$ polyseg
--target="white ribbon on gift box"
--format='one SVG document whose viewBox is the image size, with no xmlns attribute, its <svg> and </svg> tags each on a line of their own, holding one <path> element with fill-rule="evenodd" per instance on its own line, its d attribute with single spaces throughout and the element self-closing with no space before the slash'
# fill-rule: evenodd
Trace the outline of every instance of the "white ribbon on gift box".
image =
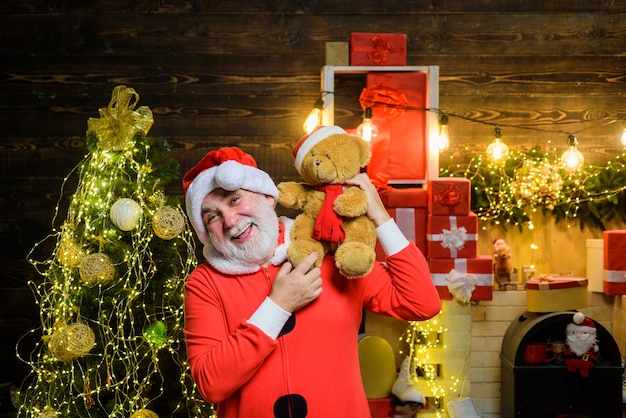
<svg viewBox="0 0 626 418">
<path fill-rule="evenodd" d="M 437 286 L 447 286 L 448 283 L 446 279 L 450 273 L 454 270 L 458 271 L 462 273 L 468 273 L 467 268 L 467 258 L 458 258 L 453 260 L 454 264 L 454 268 L 447 273 L 435 273 L 431 272 L 431 276 L 433 283 Z M 477 281 L 476 284 L 478 286 L 487 286 L 491 287 L 493 282 L 493 277 L 491 273 L 470 273 L 475 276 Z"/>
<path fill-rule="evenodd" d="M 459 250 L 461 250 L 464 246 L 466 241 L 477 241 L 477 234 L 468 234 L 465 227 L 457 228 L 457 216 L 449 216 L 450 225 L 450 229 L 442 229 L 442 234 L 429 234 L 427 238 L 431 241 L 441 241 L 441 246 L 450 250 L 451 258 L 456 258 Z"/>
</svg>

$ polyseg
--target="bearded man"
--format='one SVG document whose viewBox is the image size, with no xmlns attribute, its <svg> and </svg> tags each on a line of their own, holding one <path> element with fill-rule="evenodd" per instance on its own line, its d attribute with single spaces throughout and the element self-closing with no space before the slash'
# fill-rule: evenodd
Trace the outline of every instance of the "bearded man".
<svg viewBox="0 0 626 418">
<path fill-rule="evenodd" d="M 358 174 L 348 182 L 364 190 L 369 199 L 368 216 L 377 227 L 377 235 L 387 256 L 386 263 L 376 263 L 371 273 L 363 278 L 349 280 L 339 274 L 331 255 L 327 255 L 319 268 L 313 266 L 317 256 L 314 252 L 295 268 L 285 260 L 292 220 L 274 214 L 278 191 L 270 176 L 258 168 L 252 157 L 234 146 L 209 152 L 183 179 L 187 214 L 200 242 L 206 261 L 195 268 L 185 285 L 185 330 L 187 354 L 192 376 L 204 398 L 217 406 L 217 417 L 294 418 L 371 417 L 361 379 L 358 358 L 358 333 L 364 309 L 403 320 L 426 320 L 437 314 L 441 306 L 424 257 L 415 244 L 406 239 L 384 207 L 367 174 Z"/>
</svg>

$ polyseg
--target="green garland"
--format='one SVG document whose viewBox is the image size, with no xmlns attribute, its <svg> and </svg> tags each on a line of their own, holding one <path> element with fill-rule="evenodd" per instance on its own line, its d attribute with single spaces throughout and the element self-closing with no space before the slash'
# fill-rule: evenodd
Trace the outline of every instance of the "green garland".
<svg viewBox="0 0 626 418">
<path fill-rule="evenodd" d="M 607 222 L 614 220 L 625 221 L 626 205 L 626 175 L 625 154 L 619 155 L 603 167 L 586 165 L 577 172 L 571 173 L 561 168 L 557 156 L 534 147 L 529 152 L 511 151 L 506 162 L 498 164 L 490 161 L 483 155 L 474 156 L 466 165 L 454 163 L 452 157 L 448 164 L 440 169 L 440 177 L 464 177 L 472 180 L 471 209 L 481 220 L 489 222 L 493 225 L 499 225 L 506 230 L 509 225 L 517 226 L 520 231 L 526 226 L 532 228 L 532 214 L 540 209 L 545 214 L 551 213 L 555 218 L 555 222 L 564 221 L 578 221 L 580 228 L 589 227 L 605 230 Z"/>
</svg>

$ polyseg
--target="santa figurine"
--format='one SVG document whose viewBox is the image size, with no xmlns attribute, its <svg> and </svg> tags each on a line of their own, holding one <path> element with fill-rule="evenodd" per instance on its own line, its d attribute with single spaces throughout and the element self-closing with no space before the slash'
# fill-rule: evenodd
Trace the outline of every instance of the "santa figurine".
<svg viewBox="0 0 626 418">
<path fill-rule="evenodd" d="M 493 242 L 494 251 L 493 254 L 493 275 L 497 283 L 500 290 L 506 290 L 507 286 L 511 283 L 511 278 L 513 271 L 511 260 L 511 252 L 507 243 L 501 238 L 496 238 Z"/>
<path fill-rule="evenodd" d="M 569 372 L 577 372 L 583 377 L 588 377 L 590 371 L 599 361 L 599 348 L 597 344 L 597 334 L 594 322 L 577 311 L 573 316 L 573 322 L 569 323 L 566 328 L 566 343 L 567 347 L 563 354 L 563 358 Z"/>
</svg>

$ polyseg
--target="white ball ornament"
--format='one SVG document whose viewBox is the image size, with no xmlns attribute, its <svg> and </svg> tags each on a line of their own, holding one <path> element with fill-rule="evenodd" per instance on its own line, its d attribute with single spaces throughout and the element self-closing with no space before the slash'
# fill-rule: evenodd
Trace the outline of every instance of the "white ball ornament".
<svg viewBox="0 0 626 418">
<path fill-rule="evenodd" d="M 110 219 L 116 227 L 123 231 L 130 231 L 136 227 L 142 215 L 142 208 L 135 200 L 128 198 L 121 198 L 112 205 L 110 212 Z"/>
</svg>

